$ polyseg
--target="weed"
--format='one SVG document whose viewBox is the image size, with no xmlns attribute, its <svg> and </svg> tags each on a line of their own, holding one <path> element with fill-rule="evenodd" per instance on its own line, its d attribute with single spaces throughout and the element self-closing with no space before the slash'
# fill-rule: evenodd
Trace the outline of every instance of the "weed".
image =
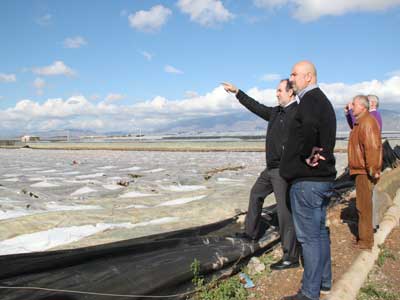
<svg viewBox="0 0 400 300">
<path fill-rule="evenodd" d="M 389 292 L 378 289 L 375 285 L 371 284 L 367 284 L 366 286 L 361 288 L 360 291 L 359 295 L 357 298 L 357 300 L 386 300 L 395 300 L 399 299 L 399 295 L 394 293 Z"/>
<path fill-rule="evenodd" d="M 245 300 L 247 297 L 247 292 L 242 285 L 239 280 L 237 276 L 232 277 L 228 279 L 221 281 L 213 280 L 206 285 L 204 277 L 200 276 L 200 263 L 196 258 L 191 265 L 191 270 L 193 275 L 192 283 L 196 286 L 197 293 L 194 297 L 194 299 L 199 300 Z"/>
<path fill-rule="evenodd" d="M 377 264 L 380 267 L 382 267 L 387 259 L 389 258 L 393 260 L 397 260 L 396 259 L 395 255 L 388 249 L 384 247 L 386 246 L 381 246 L 380 248 L 380 252 L 378 257 Z"/>
<path fill-rule="evenodd" d="M 193 276 L 192 282 L 197 289 L 202 289 L 204 285 L 204 279 L 201 275 L 200 277 L 200 262 L 195 258 L 193 262 L 190 267 L 192 272 Z"/>
</svg>

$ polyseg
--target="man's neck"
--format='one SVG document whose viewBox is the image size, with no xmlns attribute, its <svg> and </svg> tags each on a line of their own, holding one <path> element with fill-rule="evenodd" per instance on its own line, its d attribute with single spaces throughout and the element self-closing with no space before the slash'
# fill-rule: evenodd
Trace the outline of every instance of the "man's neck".
<svg viewBox="0 0 400 300">
<path fill-rule="evenodd" d="M 301 101 L 301 99 L 308 91 L 309 91 L 318 87 L 319 86 L 315 83 L 310 83 L 309 85 L 302 90 L 297 93 L 298 96 Z"/>
<path fill-rule="evenodd" d="M 358 120 L 363 117 L 367 112 L 368 114 L 368 110 L 366 110 L 357 115 L 355 115 L 353 116 L 357 119 L 355 120 Z"/>
<path fill-rule="evenodd" d="M 288 103 L 287 103 L 283 105 L 280 106 L 284 108 L 285 108 L 292 104 L 292 103 L 296 102 L 296 98 L 294 97 L 292 98 L 291 99 Z"/>
</svg>

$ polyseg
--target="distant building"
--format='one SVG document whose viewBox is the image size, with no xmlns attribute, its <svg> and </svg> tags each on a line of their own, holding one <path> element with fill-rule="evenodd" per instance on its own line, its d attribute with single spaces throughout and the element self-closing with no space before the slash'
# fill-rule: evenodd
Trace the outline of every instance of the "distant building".
<svg viewBox="0 0 400 300">
<path fill-rule="evenodd" d="M 40 138 L 37 136 L 32 136 L 26 135 L 21 137 L 21 142 L 27 143 L 28 142 L 35 142 L 40 141 Z"/>
<path fill-rule="evenodd" d="M 0 147 L 7 146 L 5 147 L 10 146 L 15 146 L 17 142 L 17 140 L 0 140 Z"/>
</svg>

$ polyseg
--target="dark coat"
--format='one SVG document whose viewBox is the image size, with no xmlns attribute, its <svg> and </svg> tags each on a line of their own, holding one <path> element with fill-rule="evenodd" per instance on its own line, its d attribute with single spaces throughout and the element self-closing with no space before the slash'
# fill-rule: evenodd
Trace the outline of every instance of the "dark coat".
<svg viewBox="0 0 400 300">
<path fill-rule="evenodd" d="M 267 167 L 268 169 L 279 168 L 283 150 L 287 141 L 290 123 L 294 118 L 297 108 L 297 101 L 287 107 L 283 108 L 279 106 L 271 107 L 263 105 L 247 95 L 242 91 L 240 89 L 236 96 L 240 103 L 246 107 L 249 110 L 260 117 L 269 122 L 266 137 L 266 155 Z"/>
<path fill-rule="evenodd" d="M 336 138 L 336 117 L 332 105 L 326 96 L 318 87 L 309 91 L 301 98 L 296 115 L 292 123 L 289 132 L 288 141 L 282 157 L 280 168 L 280 175 L 287 180 L 292 183 L 300 181 L 331 181 L 335 179 L 336 175 L 334 149 Z M 318 167 L 311 167 L 307 165 L 305 161 L 310 155 L 314 146 L 323 148 L 321 153 L 327 160 L 320 160 Z"/>
</svg>

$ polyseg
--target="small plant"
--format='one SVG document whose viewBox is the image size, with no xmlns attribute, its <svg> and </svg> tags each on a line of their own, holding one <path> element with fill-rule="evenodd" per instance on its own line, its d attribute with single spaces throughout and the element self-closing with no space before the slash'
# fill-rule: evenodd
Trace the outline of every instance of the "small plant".
<svg viewBox="0 0 400 300">
<path fill-rule="evenodd" d="M 382 267 L 387 259 L 390 258 L 388 259 L 396 260 L 396 258 L 394 254 L 388 249 L 383 246 L 380 247 L 380 252 L 377 261 L 377 265 L 380 267 Z"/>
<path fill-rule="evenodd" d="M 265 254 L 259 257 L 260 261 L 265 265 L 267 266 L 269 271 L 270 271 L 269 267 L 273 262 L 274 264 L 275 259 L 273 253 L 271 252 L 266 254 Z"/>
<path fill-rule="evenodd" d="M 204 279 L 201 275 L 200 277 L 200 262 L 195 258 L 193 262 L 190 267 L 192 272 L 193 276 L 192 282 L 197 289 L 201 290 L 204 286 Z"/>
<path fill-rule="evenodd" d="M 197 293 L 194 297 L 194 299 L 199 300 L 243 300 L 247 299 L 247 292 L 241 284 L 237 276 L 232 277 L 226 280 L 220 281 L 214 280 L 207 284 L 206 285 L 204 277 L 200 276 L 200 263 L 196 258 L 191 265 L 191 269 L 193 276 L 192 283 L 196 286 Z"/>
<path fill-rule="evenodd" d="M 395 300 L 399 299 L 399 295 L 389 292 L 378 289 L 375 285 L 371 284 L 369 284 L 364 287 L 363 286 L 360 290 L 359 296 L 356 298 L 359 300 L 376 300 L 374 299 L 381 300 Z"/>
</svg>

